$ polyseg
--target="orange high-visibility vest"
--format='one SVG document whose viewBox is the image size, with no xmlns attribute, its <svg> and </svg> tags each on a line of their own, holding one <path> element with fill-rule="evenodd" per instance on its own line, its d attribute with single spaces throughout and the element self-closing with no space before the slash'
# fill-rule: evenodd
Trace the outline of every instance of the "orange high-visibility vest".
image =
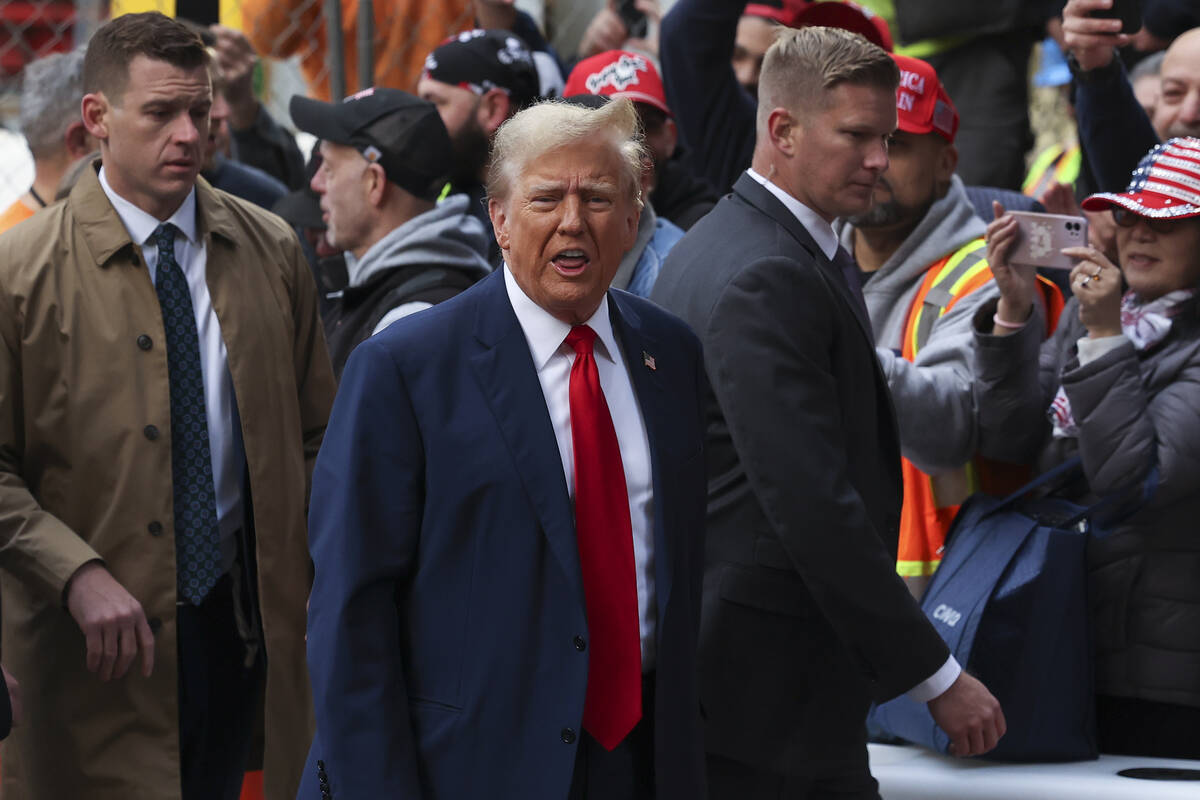
<svg viewBox="0 0 1200 800">
<path fill-rule="evenodd" d="M 1028 465 L 1010 465 L 977 457 L 962 468 L 932 476 L 921 471 L 906 458 L 901 459 L 904 488 L 897 563 L 897 573 L 907 578 L 925 577 L 933 574 L 940 562 L 946 535 L 961 503 L 973 492 L 980 489 L 999 494 L 1007 493 L 1028 481 Z M 987 245 L 981 236 L 931 265 L 911 305 L 904 330 L 901 356 L 911 362 L 928 339 L 936 322 L 961 299 L 993 279 L 986 257 L 975 255 Z M 1061 292 L 1050 282 L 1039 276 L 1040 295 L 1046 311 L 1047 335 L 1054 330 L 1064 304 Z"/>
</svg>

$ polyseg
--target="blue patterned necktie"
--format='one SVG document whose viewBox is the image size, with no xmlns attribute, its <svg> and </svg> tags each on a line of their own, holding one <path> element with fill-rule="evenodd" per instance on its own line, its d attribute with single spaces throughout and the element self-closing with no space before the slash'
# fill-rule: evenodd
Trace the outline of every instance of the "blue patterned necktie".
<svg viewBox="0 0 1200 800">
<path fill-rule="evenodd" d="M 198 605 L 220 578 L 219 536 L 198 332 L 187 281 L 174 255 L 175 225 L 163 224 L 155 230 L 153 237 L 158 249 L 156 289 L 162 313 L 166 339 L 170 391 L 172 466 L 178 592 L 180 596 Z"/>
</svg>

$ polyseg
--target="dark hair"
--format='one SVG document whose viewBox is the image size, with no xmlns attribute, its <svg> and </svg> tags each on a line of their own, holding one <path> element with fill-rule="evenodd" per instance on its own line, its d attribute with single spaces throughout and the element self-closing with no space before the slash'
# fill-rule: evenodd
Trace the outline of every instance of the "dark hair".
<svg viewBox="0 0 1200 800">
<path fill-rule="evenodd" d="M 643 131 L 647 134 L 654 133 L 661 129 L 668 119 L 668 114 L 661 109 L 644 103 L 637 103 L 635 107 L 638 113 L 642 125 Z"/>
<path fill-rule="evenodd" d="M 207 66 L 209 58 L 206 48 L 199 35 L 181 23 L 158 12 L 146 12 L 122 15 L 102 25 L 89 42 L 83 68 L 85 93 L 103 92 L 111 101 L 116 101 L 124 91 L 128 81 L 130 65 L 139 54 L 187 70 Z"/>
</svg>

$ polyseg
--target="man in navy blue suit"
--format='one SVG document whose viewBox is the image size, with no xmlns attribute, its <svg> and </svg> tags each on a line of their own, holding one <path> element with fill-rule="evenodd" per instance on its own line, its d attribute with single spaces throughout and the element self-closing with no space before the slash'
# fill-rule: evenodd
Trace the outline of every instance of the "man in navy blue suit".
<svg viewBox="0 0 1200 800">
<path fill-rule="evenodd" d="M 349 360 L 314 477 L 309 544 L 315 568 L 308 629 L 308 655 L 318 727 L 299 797 L 594 800 L 705 797 L 695 666 L 702 570 L 705 487 L 701 399 L 705 380 L 698 341 L 682 322 L 653 305 L 608 286 L 623 255 L 634 243 L 642 201 L 638 190 L 644 150 L 636 138 L 636 112 L 624 99 L 596 110 L 547 102 L 519 113 L 498 131 L 489 179 L 490 213 L 506 267 L 456 298 L 405 319 L 359 346 Z"/>
</svg>

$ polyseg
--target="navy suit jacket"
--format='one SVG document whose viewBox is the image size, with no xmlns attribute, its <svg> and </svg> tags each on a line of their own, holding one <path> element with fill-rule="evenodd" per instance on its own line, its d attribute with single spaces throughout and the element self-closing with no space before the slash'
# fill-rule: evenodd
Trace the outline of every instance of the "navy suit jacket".
<svg viewBox="0 0 1200 800">
<path fill-rule="evenodd" d="M 318 728 L 299 797 L 320 798 L 323 778 L 336 800 L 387 798 L 560 800 L 569 794 L 588 673 L 587 624 L 572 509 L 553 429 L 527 343 L 498 272 L 457 297 L 399 322 L 356 348 L 347 365 L 314 475 L 310 517 L 310 548 L 315 567 L 308 628 L 308 655 Z M 658 797 L 692 800 L 704 796 L 695 660 L 700 605 L 705 490 L 701 404 L 704 376 L 698 341 L 683 323 L 645 300 L 610 290 L 609 309 L 645 422 L 652 458 L 655 575 L 657 598 L 657 681 L 654 714 Z"/>
</svg>

